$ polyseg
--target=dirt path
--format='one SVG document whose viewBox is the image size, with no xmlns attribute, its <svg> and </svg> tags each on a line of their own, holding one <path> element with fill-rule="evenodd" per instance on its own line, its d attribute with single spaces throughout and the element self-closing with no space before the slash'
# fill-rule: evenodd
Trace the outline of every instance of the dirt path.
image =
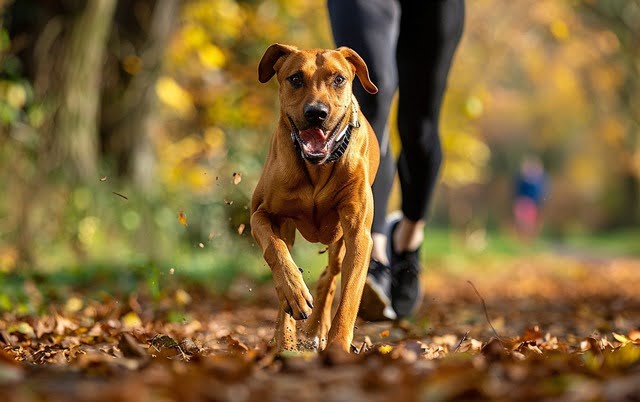
<svg viewBox="0 0 640 402">
<path fill-rule="evenodd" d="M 82 299 L 82 292 L 39 316 L 4 313 L 0 318 L 0 393 L 2 401 L 148 401 L 182 400 L 189 401 L 352 401 L 488 399 L 593 400 L 638 400 L 640 393 L 640 261 L 629 259 L 594 261 L 555 255 L 543 255 L 482 266 L 470 271 L 443 270 L 433 266 L 424 279 L 427 298 L 413 321 L 400 323 L 358 323 L 354 345 L 361 354 L 299 352 L 279 355 L 268 345 L 273 333 L 276 299 L 271 286 L 254 287 L 240 281 L 226 297 L 214 297 L 198 289 L 170 289 L 157 301 L 142 294 L 119 300 L 104 294 L 101 299 Z M 486 304 L 486 309 L 469 282 L 473 284 Z"/>
</svg>

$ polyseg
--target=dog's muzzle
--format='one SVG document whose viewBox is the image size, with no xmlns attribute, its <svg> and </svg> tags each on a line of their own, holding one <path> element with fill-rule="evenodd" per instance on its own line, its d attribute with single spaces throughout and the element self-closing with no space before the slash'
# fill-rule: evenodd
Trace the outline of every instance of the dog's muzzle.
<svg viewBox="0 0 640 402">
<path fill-rule="evenodd" d="M 341 118 L 335 129 L 330 132 L 329 138 L 323 138 L 325 133 L 319 128 L 309 129 L 302 132 L 298 129 L 291 117 L 287 115 L 292 128 L 291 135 L 292 141 L 303 158 L 313 164 L 320 164 L 333 162 L 339 159 L 345 152 L 349 143 L 353 129 L 359 127 L 357 109 L 352 101 L 352 113 L 351 120 L 347 123 L 343 129 L 337 132 L 337 129 L 342 125 L 346 115 Z M 325 142 L 320 149 L 317 143 L 319 136 L 320 142 Z"/>
</svg>

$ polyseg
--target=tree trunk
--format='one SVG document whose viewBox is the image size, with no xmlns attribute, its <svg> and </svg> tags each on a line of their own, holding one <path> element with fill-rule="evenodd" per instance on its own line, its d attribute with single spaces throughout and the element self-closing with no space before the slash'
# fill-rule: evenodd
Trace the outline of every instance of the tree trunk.
<svg viewBox="0 0 640 402">
<path fill-rule="evenodd" d="M 135 185 L 143 191 L 148 192 L 153 188 L 155 163 L 155 153 L 151 137 L 154 125 L 157 121 L 155 112 L 157 107 L 157 97 L 155 93 L 155 85 L 160 73 L 164 51 L 167 45 L 178 14 L 179 0 L 158 0 L 155 4 L 147 37 L 140 55 L 143 69 L 133 77 L 123 97 L 116 106 L 118 110 L 118 115 L 123 116 L 110 139 L 111 148 L 121 155 L 117 157 L 124 165 L 123 170 L 130 175 Z"/>
<path fill-rule="evenodd" d="M 85 8 L 77 18 L 65 45 L 61 75 L 61 89 L 57 98 L 58 109 L 53 123 L 53 148 L 55 164 L 67 164 L 70 171 L 75 177 L 86 181 L 95 179 L 97 175 L 98 133 L 98 109 L 100 101 L 100 85 L 103 59 L 106 45 L 117 0 L 87 0 Z"/>
<path fill-rule="evenodd" d="M 51 112 L 51 117 L 39 128 L 40 138 L 37 154 L 37 168 L 39 173 L 20 189 L 21 208 L 18 213 L 16 235 L 16 245 L 20 261 L 29 268 L 34 257 L 32 244 L 40 224 L 38 220 L 45 216 L 56 220 L 61 212 L 47 200 L 47 192 L 54 173 L 61 171 L 68 173 L 76 180 L 88 181 L 97 179 L 98 110 L 101 94 L 100 88 L 103 58 L 117 0 L 79 0 L 71 6 L 72 14 L 66 9 L 53 11 L 61 13 L 48 15 L 43 28 L 30 49 L 32 54 L 26 54 L 27 66 L 34 74 L 33 80 L 36 96 L 40 97 Z M 66 21 L 70 21 L 71 28 L 66 32 Z M 75 13 L 76 6 L 81 9 Z"/>
</svg>

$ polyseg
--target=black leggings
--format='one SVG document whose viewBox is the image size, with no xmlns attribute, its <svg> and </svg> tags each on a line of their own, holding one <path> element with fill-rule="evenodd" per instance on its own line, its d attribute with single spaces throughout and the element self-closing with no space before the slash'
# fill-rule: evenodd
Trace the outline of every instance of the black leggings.
<svg viewBox="0 0 640 402">
<path fill-rule="evenodd" d="M 334 38 L 337 45 L 351 47 L 361 55 L 369 67 L 370 76 L 380 91 L 375 95 L 368 94 L 359 83 L 354 83 L 354 91 L 364 114 L 370 122 L 380 142 L 381 154 L 381 163 L 373 188 L 375 210 L 372 232 L 383 233 L 389 196 L 395 173 L 395 164 L 389 148 L 387 121 L 389 110 L 395 91 L 399 89 L 398 126 L 402 147 L 397 165 L 402 191 L 402 210 L 405 217 L 414 222 L 424 218 L 429 207 L 442 159 L 442 153 L 439 135 L 439 113 L 451 62 L 462 33 L 464 20 L 464 0 L 327 0 Z"/>
</svg>

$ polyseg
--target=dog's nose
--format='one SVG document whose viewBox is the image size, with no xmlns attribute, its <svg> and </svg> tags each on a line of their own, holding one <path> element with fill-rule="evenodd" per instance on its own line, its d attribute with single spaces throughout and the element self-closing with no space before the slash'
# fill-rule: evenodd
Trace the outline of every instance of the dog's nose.
<svg viewBox="0 0 640 402">
<path fill-rule="evenodd" d="M 305 119 L 311 124 L 317 124 L 321 123 L 326 119 L 328 115 L 329 109 L 325 104 L 321 103 L 317 103 L 313 104 L 309 104 L 305 105 L 304 110 L 303 109 Z"/>
</svg>

